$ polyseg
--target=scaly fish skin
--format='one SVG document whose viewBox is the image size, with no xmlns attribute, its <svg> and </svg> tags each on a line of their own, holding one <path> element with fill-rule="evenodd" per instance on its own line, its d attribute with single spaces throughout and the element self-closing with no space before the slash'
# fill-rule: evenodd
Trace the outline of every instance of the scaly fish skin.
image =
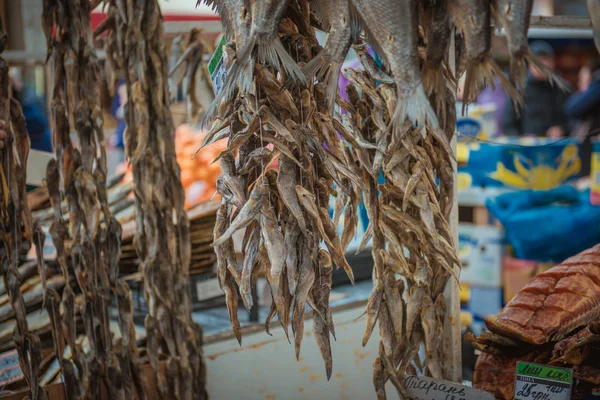
<svg viewBox="0 0 600 400">
<path fill-rule="evenodd" d="M 401 124 L 407 119 L 413 123 L 428 124 L 437 129 L 439 122 L 427 98 L 422 84 L 417 45 L 418 41 L 418 31 L 416 22 L 418 18 L 418 0 L 350 0 L 352 5 L 358 13 L 369 40 L 373 44 L 375 49 L 383 58 L 393 74 L 399 99 L 396 106 L 392 123 L 396 129 L 400 129 Z"/>
</svg>

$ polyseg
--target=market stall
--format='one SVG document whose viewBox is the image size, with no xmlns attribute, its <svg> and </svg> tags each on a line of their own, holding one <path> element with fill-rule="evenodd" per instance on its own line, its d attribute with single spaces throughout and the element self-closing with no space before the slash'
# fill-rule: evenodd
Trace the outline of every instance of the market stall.
<svg viewBox="0 0 600 400">
<path fill-rule="evenodd" d="M 189 1 L 146 1 L 134 9 L 130 1 L 88 1 L 59 0 L 44 3 L 54 153 L 47 163 L 43 187 L 27 193 L 28 135 L 21 108 L 10 96 L 7 64 L 0 59 L 0 118 L 8 121 L 8 146 L 3 147 L 0 194 L 2 284 L 0 288 L 0 396 L 10 399 L 115 398 L 232 399 L 409 397 L 526 398 L 521 382 L 536 378 L 551 391 L 584 396 L 598 390 L 597 340 L 598 334 L 597 229 L 584 223 L 600 218 L 599 210 L 572 185 L 579 171 L 577 140 L 511 140 L 480 134 L 487 110 L 457 123 L 456 87 L 465 72 L 464 103 L 475 102 L 480 91 L 496 78 L 519 108 L 527 62 L 536 64 L 556 85 L 562 82 L 533 53 L 513 51 L 514 40 L 526 38 L 528 14 L 520 26 L 484 1 L 468 13 L 452 2 L 338 2 L 335 14 L 320 1 L 260 2 L 210 2 L 223 17 L 223 41 L 210 34 L 222 30 L 220 20 L 206 4 L 191 11 Z M 98 99 L 104 80 L 115 82 L 122 77 L 125 162 L 109 177 L 103 115 Z M 512 211 L 539 207 L 548 206 L 546 217 L 574 236 L 563 241 L 550 224 L 525 235 Z M 505 77 L 490 54 L 492 15 L 508 36 L 510 75 Z M 531 28 L 592 30 L 588 18 L 531 17 Z M 506 275 L 526 261 L 536 262 L 520 285 Z M 504 232 L 511 245 L 512 269 L 501 265 L 506 251 Z M 479 356 L 473 379 L 462 371 L 474 356 Z M 553 376 L 532 376 L 540 362 Z M 357 18 L 369 37 L 361 37 L 350 17 Z M 356 58 L 340 70 L 351 46 Z M 478 36 L 472 16 L 488 31 Z M 184 104 L 181 122 L 172 101 Z M 270 19 L 270 24 L 257 34 L 258 22 Z M 101 64 L 97 45 L 101 43 L 106 60 Z M 567 224 L 566 209 L 575 213 Z M 330 32 L 325 39 L 314 30 Z"/>
</svg>

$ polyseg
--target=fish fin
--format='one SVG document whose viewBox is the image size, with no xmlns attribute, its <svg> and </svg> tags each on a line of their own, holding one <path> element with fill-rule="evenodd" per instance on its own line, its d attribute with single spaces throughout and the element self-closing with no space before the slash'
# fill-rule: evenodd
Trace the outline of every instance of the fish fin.
<svg viewBox="0 0 600 400">
<path fill-rule="evenodd" d="M 463 98 L 466 100 L 463 105 L 463 114 L 468 104 L 475 102 L 480 92 L 489 85 L 494 85 L 494 77 L 498 78 L 501 85 L 510 99 L 512 100 L 515 110 L 518 113 L 520 109 L 524 107 L 524 101 L 521 95 L 517 89 L 504 74 L 494 60 L 488 56 L 484 61 L 470 62 L 467 67 Z"/>
<path fill-rule="evenodd" d="M 509 74 L 509 78 L 512 83 L 517 89 L 520 93 L 524 93 L 527 74 L 527 66 L 524 57 L 510 57 Z"/>
<path fill-rule="evenodd" d="M 428 96 L 434 96 L 435 98 L 434 106 L 441 124 L 444 126 L 447 118 L 446 97 L 446 85 L 444 73 L 440 69 L 432 68 L 426 66 L 423 71 L 422 76 L 422 80 L 425 91 Z"/>
<path fill-rule="evenodd" d="M 341 65 L 338 63 L 331 63 L 327 61 L 322 51 L 301 69 L 306 78 L 310 82 L 314 76 L 321 82 L 326 83 L 326 93 L 327 105 L 332 114 L 333 114 L 338 93 L 338 85 L 341 69 Z"/>
<path fill-rule="evenodd" d="M 418 123 L 421 126 L 429 126 L 435 130 L 439 129 L 439 121 L 428 99 L 423 86 L 420 81 L 411 94 L 397 102 L 396 107 L 391 124 L 392 129 L 396 130 L 405 126 L 404 122 L 408 119 L 413 125 Z"/>
<path fill-rule="evenodd" d="M 321 23 L 322 27 L 328 31 L 330 28 L 330 23 L 329 12 L 328 14 L 327 9 L 329 2 L 325 0 L 312 0 L 310 3 L 310 8 L 317 20 Z"/>
<path fill-rule="evenodd" d="M 304 87 L 308 86 L 306 78 L 298 66 L 296 62 L 285 49 L 278 36 L 275 36 L 265 43 L 259 43 L 257 47 L 257 57 L 260 62 L 264 62 L 270 64 L 277 70 L 283 70 L 291 81 L 295 83 L 299 83 Z"/>
<path fill-rule="evenodd" d="M 539 57 L 529 50 L 525 58 L 528 61 L 545 74 L 549 80 L 550 84 L 557 87 L 564 92 L 570 92 L 566 82 L 545 65 Z"/>
</svg>

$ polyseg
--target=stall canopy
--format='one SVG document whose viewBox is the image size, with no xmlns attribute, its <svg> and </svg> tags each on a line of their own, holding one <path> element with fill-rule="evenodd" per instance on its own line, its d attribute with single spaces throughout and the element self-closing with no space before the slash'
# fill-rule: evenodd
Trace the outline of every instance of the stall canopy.
<svg viewBox="0 0 600 400">
<path fill-rule="evenodd" d="M 165 33 L 179 33 L 189 31 L 192 27 L 202 23 L 201 27 L 209 32 L 221 32 L 220 18 L 210 7 L 203 4 L 196 6 L 196 1 L 192 0 L 158 0 L 162 11 L 165 22 Z M 99 6 L 91 15 L 93 29 L 106 18 L 106 14 L 103 10 L 103 6 Z"/>
</svg>

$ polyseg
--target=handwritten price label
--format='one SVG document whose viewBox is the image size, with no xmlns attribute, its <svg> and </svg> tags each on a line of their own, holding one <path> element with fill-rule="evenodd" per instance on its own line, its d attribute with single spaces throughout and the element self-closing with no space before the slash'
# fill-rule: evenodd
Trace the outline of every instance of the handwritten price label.
<svg viewBox="0 0 600 400">
<path fill-rule="evenodd" d="M 515 392 L 514 399 L 519 400 L 533 399 L 540 400 L 567 400 L 571 398 L 571 393 L 573 374 L 572 370 L 522 362 L 518 362 L 515 384 Z"/>
<path fill-rule="evenodd" d="M 406 376 L 404 379 L 404 383 L 408 400 L 495 400 L 491 394 L 468 387 L 455 383 L 447 381 L 438 380 L 426 377 Z"/>
</svg>

